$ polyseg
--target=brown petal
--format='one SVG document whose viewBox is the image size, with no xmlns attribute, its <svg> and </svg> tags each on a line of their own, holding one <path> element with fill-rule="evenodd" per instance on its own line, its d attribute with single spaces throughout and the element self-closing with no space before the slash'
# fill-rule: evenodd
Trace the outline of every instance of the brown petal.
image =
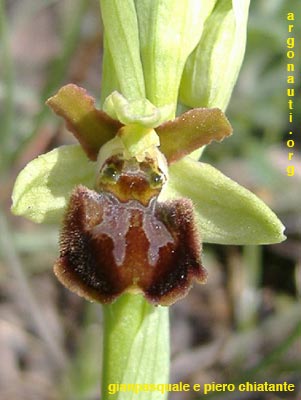
<svg viewBox="0 0 301 400">
<path fill-rule="evenodd" d="M 156 131 L 160 138 L 160 149 L 166 157 L 168 162 L 172 163 L 182 158 L 193 151 L 209 143 L 213 140 L 219 141 L 232 134 L 232 127 L 224 114 L 219 108 L 197 108 L 188 111 L 175 119 L 164 123 L 157 128 Z"/>
<path fill-rule="evenodd" d="M 122 124 L 118 121 L 111 118 L 104 112 L 95 108 L 95 102 L 94 98 L 88 95 L 85 89 L 79 87 L 73 84 L 68 84 L 60 89 L 57 94 L 47 100 L 46 104 L 50 106 L 54 112 L 65 119 L 68 128 L 75 136 L 85 151 L 87 155 L 92 161 L 96 161 L 100 147 L 106 142 L 114 137 Z"/>
<path fill-rule="evenodd" d="M 61 238 L 60 256 L 54 267 L 55 273 L 61 282 L 71 290 L 88 299 L 106 303 L 110 303 L 125 291 L 142 291 L 147 299 L 153 304 L 169 305 L 186 295 L 193 281 L 205 282 L 206 273 L 200 262 L 200 244 L 194 225 L 192 205 L 189 200 L 174 201 L 167 204 L 155 205 L 152 201 L 147 208 L 135 200 L 124 204 L 111 195 L 99 194 L 80 185 L 73 191 L 65 218 Z"/>
</svg>

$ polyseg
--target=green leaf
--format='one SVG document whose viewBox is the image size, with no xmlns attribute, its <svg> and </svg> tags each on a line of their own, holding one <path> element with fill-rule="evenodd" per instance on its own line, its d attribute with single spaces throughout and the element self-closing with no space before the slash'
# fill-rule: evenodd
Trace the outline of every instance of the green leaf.
<svg viewBox="0 0 301 400">
<path fill-rule="evenodd" d="M 135 394 L 131 391 L 120 391 L 115 394 L 108 394 L 108 389 L 114 385 L 108 386 L 113 383 L 126 384 L 151 384 L 155 385 L 168 383 L 169 365 L 169 330 L 168 307 L 155 307 L 151 305 L 140 295 L 124 294 L 114 304 L 103 307 L 104 315 L 104 354 L 102 388 L 102 399 L 123 400 L 131 400 L 135 398 L 142 400 L 166 400 L 167 393 L 163 394 L 158 391 L 146 391 Z"/>
<path fill-rule="evenodd" d="M 110 59 L 114 68 L 114 81 L 117 79 L 121 93 L 129 100 L 136 100 L 140 98 L 145 98 L 145 91 L 143 71 L 140 54 L 137 15 L 133 0 L 100 0 L 101 11 L 106 41 L 106 47 L 109 52 Z"/>
<path fill-rule="evenodd" d="M 221 141 L 232 133 L 232 128 L 229 122 L 221 110 L 217 109 L 200 108 L 190 110 L 173 120 L 166 122 L 158 127 L 156 130 L 160 139 L 160 149 L 166 157 L 168 162 L 171 163 L 176 161 L 182 158 L 186 155 L 203 146 L 210 143 L 213 140 Z"/>
<path fill-rule="evenodd" d="M 12 196 L 12 212 L 16 215 L 20 215 L 38 223 L 57 223 L 61 221 L 63 213 L 71 192 L 74 187 L 81 183 L 92 189 L 94 182 L 95 164 L 89 161 L 79 144 L 78 145 L 62 146 L 48 153 L 42 155 L 30 162 L 20 173 L 15 183 Z"/>
<path fill-rule="evenodd" d="M 200 40 L 196 48 L 189 57 L 186 63 L 182 78 L 179 96 L 182 103 L 190 107 L 218 107 L 225 111 L 241 67 L 245 50 L 248 13 L 250 0 L 219 0 L 213 11 L 204 24 L 204 29 Z"/>
<path fill-rule="evenodd" d="M 195 206 L 197 223 L 203 242 L 226 244 L 268 244 L 281 242 L 286 238 L 283 234 L 284 227 L 277 217 L 266 204 L 252 193 L 227 177 L 210 165 L 193 161 L 188 157 L 170 166 L 170 179 L 161 199 L 185 197 L 191 198 Z"/>
<path fill-rule="evenodd" d="M 68 84 L 60 89 L 57 94 L 47 100 L 47 105 L 51 107 L 54 112 L 65 119 L 68 128 L 74 135 L 82 146 L 89 158 L 94 161 L 96 160 L 100 147 L 106 142 L 114 137 L 121 126 L 120 122 L 111 118 L 104 112 L 95 108 L 95 99 L 87 94 L 86 90 L 73 84 Z"/>
<path fill-rule="evenodd" d="M 135 0 L 138 18 L 141 52 L 146 90 L 146 97 L 155 105 L 159 107 L 166 104 L 172 104 L 176 107 L 179 85 L 185 62 L 188 56 L 197 44 L 201 35 L 204 21 L 211 11 L 216 1 L 212 0 L 203 1 L 197 0 L 183 0 L 179 1 L 173 0 Z M 174 114 L 169 117 L 173 118 Z"/>
</svg>

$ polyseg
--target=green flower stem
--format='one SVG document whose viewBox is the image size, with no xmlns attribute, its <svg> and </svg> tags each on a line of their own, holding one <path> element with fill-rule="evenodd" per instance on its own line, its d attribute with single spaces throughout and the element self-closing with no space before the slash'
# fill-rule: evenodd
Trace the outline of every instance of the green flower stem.
<svg viewBox="0 0 301 400">
<path fill-rule="evenodd" d="M 163 400 L 167 398 L 159 392 L 140 392 L 139 396 L 130 391 L 119 391 L 110 394 L 110 390 L 116 389 L 116 384 L 151 384 L 168 383 L 169 369 L 169 320 L 167 307 L 153 307 L 141 295 L 125 294 L 114 303 L 103 307 L 104 317 L 104 335 L 102 385 L 102 400 L 129 400 L 135 396 L 141 400 Z"/>
</svg>

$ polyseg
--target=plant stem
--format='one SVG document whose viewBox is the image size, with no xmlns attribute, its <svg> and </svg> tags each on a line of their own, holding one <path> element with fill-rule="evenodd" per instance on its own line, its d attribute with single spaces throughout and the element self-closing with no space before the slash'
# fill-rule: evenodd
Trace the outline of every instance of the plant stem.
<svg viewBox="0 0 301 400">
<path fill-rule="evenodd" d="M 103 307 L 104 313 L 104 329 L 102 385 L 102 400 L 110 399 L 115 400 L 130 400 L 137 395 L 130 390 L 124 391 L 119 391 L 115 384 L 151 384 L 168 383 L 169 373 L 169 323 L 167 307 L 155 307 L 151 305 L 140 295 L 124 294 L 115 303 Z M 139 392 L 139 400 L 164 400 L 165 396 L 158 392 L 147 392 Z"/>
</svg>

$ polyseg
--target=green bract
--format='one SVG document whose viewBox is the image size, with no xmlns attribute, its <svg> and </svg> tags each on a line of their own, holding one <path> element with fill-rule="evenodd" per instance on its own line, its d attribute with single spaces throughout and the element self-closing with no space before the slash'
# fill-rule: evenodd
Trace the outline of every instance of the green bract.
<svg viewBox="0 0 301 400">
<path fill-rule="evenodd" d="M 213 9 L 217 0 L 200 1 L 196 0 L 184 0 L 180 2 L 175 0 L 127 0 L 123 1 L 111 0 L 104 0 L 100 2 L 105 31 L 103 67 L 102 103 L 115 89 L 129 100 L 137 100 L 145 97 L 158 107 L 168 106 L 169 114 L 167 119 L 174 117 L 176 108 L 179 87 L 184 66 L 187 58 L 199 41 L 202 33 L 204 22 Z"/>
<path fill-rule="evenodd" d="M 214 6 L 216 0 L 198 1 L 200 0 L 183 0 L 179 1 L 171 0 L 164 1 L 160 0 L 135 0 L 139 30 L 141 56 L 144 74 L 146 92 L 146 96 L 151 102 L 157 106 L 161 106 L 167 104 L 173 104 L 175 109 L 177 101 L 179 85 L 184 66 L 187 58 L 197 44 L 201 36 L 204 22 Z"/>
<path fill-rule="evenodd" d="M 102 0 L 100 4 L 105 33 L 105 55 L 104 68 L 108 76 L 106 81 L 112 85 L 108 88 L 108 92 L 102 95 L 108 96 L 114 90 L 120 90 L 125 97 L 130 100 L 136 100 L 141 98 L 145 98 L 145 86 L 139 47 L 139 37 L 137 17 L 135 8 L 135 4 L 133 0 Z"/>
</svg>

